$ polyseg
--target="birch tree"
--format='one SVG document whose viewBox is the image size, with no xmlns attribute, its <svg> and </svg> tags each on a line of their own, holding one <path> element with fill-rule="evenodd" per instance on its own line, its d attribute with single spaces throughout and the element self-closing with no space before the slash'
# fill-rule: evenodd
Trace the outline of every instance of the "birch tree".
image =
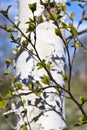
<svg viewBox="0 0 87 130">
<path fill-rule="evenodd" d="M 81 24 L 81 20 L 78 24 L 78 27 L 76 28 L 73 23 L 73 19 L 75 18 L 75 14 L 73 12 L 68 15 L 66 11 L 66 6 L 64 0 L 61 1 L 57 0 L 52 1 L 50 0 L 46 1 L 38 0 L 19 0 L 18 3 L 19 7 L 18 18 L 18 23 L 14 23 L 8 16 L 8 12 L 11 6 L 9 6 L 5 11 L 1 10 L 0 13 L 6 17 L 12 24 L 12 26 L 0 26 L 5 30 L 11 33 L 10 35 L 11 41 L 17 44 L 17 48 L 13 49 L 16 51 L 14 67 L 15 67 L 16 71 L 15 77 L 11 75 L 12 89 L 7 95 L 4 99 L 0 95 L 0 103 L 1 103 L 0 107 L 6 108 L 6 104 L 5 99 L 14 99 L 14 100 L 11 106 L 11 110 L 5 112 L 4 115 L 12 129 L 21 130 L 63 130 L 71 128 L 67 126 L 66 127 L 65 110 L 64 97 L 73 101 L 77 106 L 83 115 L 79 118 L 79 122 L 78 122 L 72 126 L 79 126 L 87 123 L 87 116 L 83 106 L 87 102 L 87 98 L 83 97 L 80 97 L 80 104 L 74 96 L 71 90 L 71 83 L 72 69 L 77 47 L 83 44 L 79 42 L 78 36 L 87 31 L 85 30 L 79 32 L 78 29 Z M 65 63 L 65 48 L 67 53 L 68 58 L 69 72 L 69 76 L 66 75 L 64 71 Z M 69 44 L 72 39 L 74 39 L 73 48 L 74 46 L 74 52 L 72 60 L 71 59 L 69 51 Z M 10 114 L 14 117 L 15 121 L 12 125 L 8 120 Z M 64 36 L 64 29 L 70 33 L 70 36 L 65 39 Z M 66 14 L 70 19 L 70 23 L 64 23 Z M 12 62 L 8 58 L 6 61 L 7 67 Z M 4 74 L 6 75 L 10 74 L 11 70 L 7 69 Z M 18 32 L 18 36 L 16 39 L 13 33 L 17 30 Z M 67 88 L 64 87 L 64 83 L 65 79 L 67 82 Z M 86 8 L 86 3 L 85 5 L 83 8 Z M 87 49 L 83 46 L 85 50 Z M 67 95 L 63 94 L 66 93 Z"/>
<path fill-rule="evenodd" d="M 59 3 L 61 2 L 57 1 L 48 1 L 48 3 L 44 3 L 43 1 L 27 1 L 19 1 L 19 21 L 21 21 L 20 27 L 22 31 L 26 36 L 30 37 L 31 44 L 27 47 L 28 51 L 23 49 L 23 52 L 17 57 L 16 66 L 16 78 L 18 83 L 19 81 L 23 84 L 22 89 L 24 90 L 21 90 L 17 93 L 26 93 L 30 92 L 29 87 L 32 87 L 33 91 L 36 91 L 32 94 L 28 94 L 30 95 L 25 96 L 26 94 L 23 95 L 19 101 L 17 99 L 16 103 L 17 115 L 19 116 L 19 120 L 17 124 L 17 130 L 21 130 L 22 124 L 24 128 L 27 123 L 27 128 L 31 130 L 49 130 L 53 129 L 58 130 L 63 129 L 65 126 L 64 104 L 63 91 L 61 90 L 57 90 L 58 86 L 64 87 L 64 83 L 61 74 L 64 73 L 64 46 L 62 40 L 55 33 L 56 24 L 54 24 L 54 21 L 49 19 L 49 15 L 43 4 L 48 4 L 49 2 L 49 11 L 53 10 L 52 11 L 54 14 L 54 11 L 58 11 L 60 10 L 55 10 L 55 6 Z M 26 38 L 22 37 L 21 40 L 22 45 L 26 43 Z M 23 101 L 24 99 L 26 103 L 19 107 L 18 104 L 20 104 L 20 100 Z M 26 116 L 24 117 L 23 118 L 24 113 L 21 113 L 25 110 L 27 110 Z M 39 23 L 37 23 L 42 16 L 43 22 Z M 35 23 L 30 23 L 32 22 L 27 19 L 34 21 L 35 19 L 36 16 L 36 20 Z M 37 89 L 43 90 L 43 92 L 42 93 L 37 91 Z M 24 23 L 28 21 L 30 21 L 29 22 L 28 26 Z M 26 30 L 27 28 L 27 32 L 26 34 Z M 41 93 L 39 96 L 37 95 Z M 30 9 L 28 7 L 29 5 Z M 30 32 L 31 29 L 31 34 Z M 28 88 L 27 85 L 29 86 Z"/>
</svg>

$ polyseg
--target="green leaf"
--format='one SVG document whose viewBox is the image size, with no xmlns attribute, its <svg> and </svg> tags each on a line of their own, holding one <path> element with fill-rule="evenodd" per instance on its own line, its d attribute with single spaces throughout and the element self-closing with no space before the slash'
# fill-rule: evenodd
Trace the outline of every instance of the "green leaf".
<svg viewBox="0 0 87 130">
<path fill-rule="evenodd" d="M 6 104 L 7 104 L 5 100 L 1 100 L 3 101 L 0 101 L 0 108 L 5 109 L 6 108 Z"/>
<path fill-rule="evenodd" d="M 35 15 L 33 19 L 32 18 L 29 18 L 29 20 L 25 23 L 30 25 L 30 24 L 35 24 L 35 21 L 37 21 L 35 20 L 36 19 L 36 16 Z M 34 20 L 35 20 L 35 21 Z"/>
<path fill-rule="evenodd" d="M 85 116 L 80 117 L 78 120 L 80 121 L 78 122 L 83 122 L 87 121 L 87 117 Z"/>
<path fill-rule="evenodd" d="M 68 43 L 69 44 L 71 39 L 69 38 L 65 41 L 67 47 Z"/>
<path fill-rule="evenodd" d="M 40 1 L 40 4 L 44 6 L 46 9 L 48 7 L 49 1 L 49 0 L 46 2 Z"/>
<path fill-rule="evenodd" d="M 70 28 L 74 27 L 72 26 L 74 25 L 70 22 L 67 27 Z"/>
<path fill-rule="evenodd" d="M 67 29 L 67 24 L 63 22 L 61 22 L 62 27 L 66 29 Z"/>
<path fill-rule="evenodd" d="M 16 53 L 18 53 L 19 49 L 18 51 L 18 48 L 13 48 L 13 51 Z"/>
<path fill-rule="evenodd" d="M 14 34 L 12 32 L 9 36 L 9 38 L 11 38 L 14 42 L 15 38 L 14 40 Z"/>
<path fill-rule="evenodd" d="M 24 125 L 23 128 L 23 130 L 28 130 L 28 129 L 27 125 Z"/>
<path fill-rule="evenodd" d="M 37 24 L 43 23 L 44 21 L 42 14 L 41 17 L 40 15 L 37 21 Z"/>
<path fill-rule="evenodd" d="M 11 76 L 10 78 L 12 83 L 13 82 L 15 81 L 15 76 Z"/>
<path fill-rule="evenodd" d="M 22 84 L 19 82 L 15 82 L 15 86 L 17 89 L 18 90 L 22 89 Z"/>
<path fill-rule="evenodd" d="M 36 11 L 36 3 L 32 3 L 34 4 L 28 4 L 29 8 L 32 12 Z"/>
<path fill-rule="evenodd" d="M 38 70 L 44 68 L 45 63 L 44 59 L 42 62 L 38 62 L 37 65 Z"/>
<path fill-rule="evenodd" d="M 35 25 L 31 23 L 29 24 L 29 28 L 27 28 L 26 33 L 31 32 L 29 31 L 34 31 L 35 27 Z"/>
<path fill-rule="evenodd" d="M 40 96 L 42 92 L 43 91 L 35 91 L 34 94 L 35 92 L 36 96 Z"/>
<path fill-rule="evenodd" d="M 70 28 L 70 32 L 71 32 L 73 37 L 79 36 L 78 35 L 78 34 L 77 30 L 72 23 L 69 23 L 67 27 Z"/>
<path fill-rule="evenodd" d="M 47 70 L 50 70 L 52 66 L 51 67 L 52 63 L 50 62 L 49 61 L 46 65 Z"/>
<path fill-rule="evenodd" d="M 50 78 L 48 76 L 44 75 L 42 80 L 41 81 L 43 84 L 48 85 L 50 84 Z"/>
<path fill-rule="evenodd" d="M 6 70 L 4 73 L 4 75 L 9 75 L 11 72 L 11 70 Z"/>
<path fill-rule="evenodd" d="M 61 3 L 60 3 L 55 7 L 57 7 L 59 11 L 61 11 L 65 12 L 66 10 L 66 6 Z"/>
<path fill-rule="evenodd" d="M 62 76 L 65 82 L 66 81 L 68 80 L 68 79 L 67 75 L 64 73 L 63 72 Z"/>
<path fill-rule="evenodd" d="M 62 11 L 65 12 L 67 10 L 66 5 L 62 5 Z"/>
<path fill-rule="evenodd" d="M 8 16 L 8 12 L 11 7 L 11 5 L 9 5 L 6 10 L 1 10 L 0 13 L 7 17 Z"/>
<path fill-rule="evenodd" d="M 13 31 L 14 28 L 15 30 L 15 26 L 8 26 L 7 29 L 7 31 Z"/>
<path fill-rule="evenodd" d="M 12 59 L 6 59 L 5 62 L 7 66 L 7 68 L 8 68 L 12 61 L 10 60 Z"/>
<path fill-rule="evenodd" d="M 23 47 L 27 48 L 25 47 L 27 47 L 29 42 L 27 40 L 23 40 L 22 43 Z"/>
<path fill-rule="evenodd" d="M 77 37 L 78 35 L 77 29 L 74 27 L 72 27 L 70 31 L 72 33 L 73 37 Z"/>
<path fill-rule="evenodd" d="M 76 18 L 74 17 L 76 16 L 74 12 L 73 12 L 70 14 L 70 18 L 72 19 Z"/>
<path fill-rule="evenodd" d="M 25 99 L 21 101 L 23 105 L 27 102 L 26 101 Z"/>
<path fill-rule="evenodd" d="M 61 37 L 62 35 L 61 30 L 57 28 L 55 28 L 55 33 L 56 35 Z"/>
<path fill-rule="evenodd" d="M 29 90 L 33 90 L 33 86 L 30 82 L 28 85 L 28 88 Z"/>
<path fill-rule="evenodd" d="M 10 64 L 11 63 L 11 59 L 6 59 L 5 63 L 6 61 L 6 64 Z"/>
<path fill-rule="evenodd" d="M 0 95 L 0 107 L 1 109 L 5 109 L 6 108 L 6 104 L 7 104 L 5 100 L 3 100 L 1 93 Z"/>
<path fill-rule="evenodd" d="M 39 85 L 35 84 L 34 87 L 34 91 L 38 91 L 39 89 Z"/>
<path fill-rule="evenodd" d="M 72 47 L 78 48 L 80 45 L 81 47 L 81 45 L 80 41 L 76 40 L 78 41 L 75 41 L 73 46 Z"/>
<path fill-rule="evenodd" d="M 55 20 L 53 19 L 57 20 L 58 18 L 58 14 L 56 12 L 52 11 L 50 17 L 51 20 Z"/>
<path fill-rule="evenodd" d="M 85 97 L 80 96 L 80 100 L 82 104 L 83 103 L 87 102 L 87 98 Z"/>
<path fill-rule="evenodd" d="M 13 95 L 11 91 L 9 91 L 5 97 L 6 98 L 11 98 Z"/>
<path fill-rule="evenodd" d="M 40 90 L 40 85 L 38 81 L 36 81 L 33 88 L 33 91 L 36 96 L 40 96 L 42 92 L 41 88 Z"/>
<path fill-rule="evenodd" d="M 27 115 L 27 109 L 25 109 L 20 113 L 25 113 L 23 114 Z"/>
</svg>

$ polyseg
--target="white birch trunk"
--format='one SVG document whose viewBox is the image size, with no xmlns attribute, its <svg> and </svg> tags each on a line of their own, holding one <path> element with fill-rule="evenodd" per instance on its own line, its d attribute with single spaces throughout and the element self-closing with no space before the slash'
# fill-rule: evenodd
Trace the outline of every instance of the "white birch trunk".
<svg viewBox="0 0 87 130">
<path fill-rule="evenodd" d="M 16 107 L 15 110 L 18 117 L 16 130 L 22 130 L 22 126 L 26 124 L 28 125 L 28 130 L 63 130 L 66 125 L 65 124 L 65 115 L 64 100 L 63 93 L 62 89 L 59 94 L 55 88 L 52 88 L 48 87 L 50 88 L 44 90 L 40 97 L 39 97 L 34 94 L 27 95 L 21 96 L 22 101 L 23 100 L 27 100 L 23 107 L 20 102 L 20 99 L 17 98 L 15 103 Z M 47 63 L 47 61 L 53 62 L 52 63 L 52 67 L 53 65 L 51 72 L 52 76 L 61 87 L 64 87 L 64 82 L 61 73 L 64 73 L 64 46 L 62 41 L 59 37 L 55 35 L 55 31 L 54 30 L 56 26 L 51 20 L 49 21 L 45 21 L 37 26 L 36 31 L 37 40 L 36 41 L 36 48 L 39 55 L 42 60 L 45 59 Z M 17 93 L 21 93 L 21 92 L 25 93 L 29 92 L 27 85 L 28 84 L 32 82 L 34 85 L 38 80 L 41 86 L 41 87 L 45 87 L 47 85 L 42 84 L 41 81 L 41 76 L 46 75 L 47 75 L 46 71 L 44 69 L 38 70 L 37 69 L 36 65 L 38 61 L 38 59 L 33 56 L 29 52 L 25 51 L 23 51 L 19 56 L 17 59 L 16 64 L 16 75 L 17 81 L 21 82 L 23 85 L 23 90 L 21 90 Z M 37 5 L 37 10 L 35 13 L 36 16 L 41 16 L 44 10 L 44 9 L 40 4 L 40 0 L 19 0 L 19 21 L 21 21 L 20 27 L 22 31 L 26 34 L 26 30 L 27 26 L 25 23 L 31 16 L 32 19 L 32 12 L 28 9 L 28 4 L 31 3 L 37 2 L 38 6 Z M 58 3 L 60 2 L 65 4 L 65 0 L 53 0 Z M 24 116 L 23 110 L 27 108 L 27 116 Z M 29 49 L 32 48 L 29 44 Z M 55 83 L 50 83 L 55 86 Z M 32 41 L 34 40 L 32 35 Z"/>
</svg>

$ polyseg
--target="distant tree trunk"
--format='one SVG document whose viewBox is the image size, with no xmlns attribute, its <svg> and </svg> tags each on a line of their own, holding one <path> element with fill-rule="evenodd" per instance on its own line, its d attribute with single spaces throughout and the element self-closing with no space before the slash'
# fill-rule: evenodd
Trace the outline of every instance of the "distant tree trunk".
<svg viewBox="0 0 87 130">
<path fill-rule="evenodd" d="M 65 121 L 65 117 L 64 98 L 64 94 L 63 90 L 59 90 L 59 93 L 56 88 L 51 87 L 51 85 L 56 86 L 56 83 L 52 81 L 49 86 L 49 88 L 45 89 L 44 90 L 40 96 L 35 96 L 37 95 L 33 93 L 26 95 L 26 93 L 30 92 L 30 91 L 27 86 L 27 85 L 32 84 L 34 88 L 34 86 L 39 86 L 43 88 L 48 86 L 49 85 L 44 85 L 41 81 L 41 77 L 45 76 L 43 75 L 48 75 L 46 71 L 43 69 L 37 69 L 36 65 L 39 61 L 39 59 L 35 57 L 32 53 L 26 51 L 26 50 L 22 50 L 24 51 L 17 57 L 16 64 L 16 80 L 17 82 L 21 82 L 23 85 L 22 89 L 17 92 L 18 94 L 25 93 L 25 95 L 20 96 L 20 98 L 15 98 L 16 113 L 18 116 L 17 126 L 16 130 L 22 130 L 24 125 L 28 126 L 28 130 L 62 130 L 66 127 Z M 36 44 L 35 46 L 39 55 L 39 56 L 42 61 L 45 59 L 46 63 L 51 62 L 52 64 L 52 68 L 50 72 L 53 78 L 61 87 L 64 87 L 64 82 L 62 77 L 61 74 L 64 73 L 64 63 L 65 65 L 64 56 L 64 46 L 62 40 L 57 36 L 56 35 L 54 30 L 56 26 L 51 20 L 44 20 L 44 22 L 40 23 L 36 28 Z M 24 24 L 30 19 L 28 18 L 32 18 L 32 12 L 28 9 L 28 4 L 31 3 L 37 2 L 37 10 L 34 14 L 38 17 L 42 15 L 44 11 L 44 7 L 40 5 L 40 0 L 19 0 L 19 21 L 21 21 L 20 27 L 23 32 L 27 36 L 26 32 L 27 24 Z M 65 0 L 53 0 L 56 4 L 60 2 L 65 4 Z M 28 46 L 29 50 L 33 49 L 30 44 Z M 34 42 L 34 38 L 32 33 L 32 42 Z M 26 102 L 22 104 L 21 105 L 21 101 Z M 24 40 L 22 37 L 21 42 Z"/>
</svg>

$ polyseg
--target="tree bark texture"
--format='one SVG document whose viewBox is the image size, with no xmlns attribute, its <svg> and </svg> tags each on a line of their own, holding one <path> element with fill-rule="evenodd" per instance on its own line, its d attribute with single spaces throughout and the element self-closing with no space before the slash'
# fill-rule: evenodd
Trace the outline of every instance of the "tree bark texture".
<svg viewBox="0 0 87 130">
<path fill-rule="evenodd" d="M 37 25 L 36 30 L 36 43 L 33 42 L 35 42 L 35 38 L 33 32 L 31 35 L 31 39 L 33 44 L 35 44 L 35 47 L 38 53 L 40 59 L 43 61 L 45 60 L 46 63 L 50 62 L 52 64 L 52 68 L 50 71 L 52 77 L 56 82 L 51 81 L 51 82 L 48 88 L 46 84 L 45 86 L 41 81 L 42 77 L 47 75 L 48 77 L 48 74 L 45 69 L 37 69 L 37 63 L 40 62 L 38 58 L 28 51 L 24 50 L 22 52 L 17 58 L 16 61 L 16 80 L 17 82 L 21 82 L 23 85 L 22 90 L 17 91 L 14 93 L 18 94 L 25 93 L 25 95 L 20 96 L 20 98 L 15 98 L 15 112 L 17 116 L 17 123 L 16 130 L 22 130 L 24 125 L 28 125 L 28 130 L 62 130 L 66 127 L 65 121 L 65 117 L 64 98 L 64 94 L 63 90 L 58 91 L 54 88 L 50 86 L 56 86 L 56 83 L 60 85 L 58 86 L 64 87 L 64 82 L 62 76 L 61 76 L 64 71 L 65 59 L 64 55 L 65 55 L 64 49 L 64 45 L 61 39 L 55 34 L 55 30 L 56 26 L 52 20 L 46 20 L 46 19 L 43 12 L 44 12 L 44 7 L 40 4 L 40 0 L 19 0 L 19 21 L 21 21 L 20 28 L 25 35 L 27 36 L 26 30 L 28 26 L 29 25 L 25 24 L 29 19 L 29 18 L 33 18 L 33 15 L 31 11 L 28 7 L 28 4 L 36 2 L 37 4 L 37 9 L 34 14 L 38 17 L 43 16 L 45 20 L 41 23 Z M 28 84 L 32 84 L 34 88 L 34 86 L 38 85 L 41 89 L 42 88 L 47 87 L 47 88 L 48 89 L 44 89 L 44 90 L 40 96 L 36 96 L 36 95 L 37 94 L 33 93 L 26 95 L 26 93 L 30 92 L 30 91 L 27 86 Z M 49 2 L 54 2 L 57 4 L 60 2 L 64 4 L 65 4 L 65 0 L 56 0 L 52 1 L 52 0 Z M 32 46 L 29 44 L 27 49 L 32 50 L 36 53 Z M 25 103 L 21 105 L 21 101 L 25 101 Z M 20 44 L 24 39 L 25 38 L 21 38 L 21 40 Z M 25 114 L 24 110 L 27 110 L 27 114 Z M 20 32 L 18 35 L 20 36 Z M 63 30 L 62 33 L 64 33 Z"/>
</svg>

